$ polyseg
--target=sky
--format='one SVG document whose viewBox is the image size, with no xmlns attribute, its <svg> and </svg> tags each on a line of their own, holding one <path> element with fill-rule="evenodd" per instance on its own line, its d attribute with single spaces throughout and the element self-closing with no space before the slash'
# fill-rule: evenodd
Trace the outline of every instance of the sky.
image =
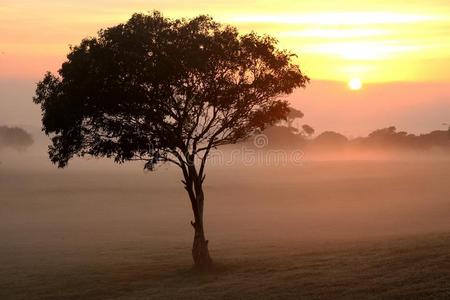
<svg viewBox="0 0 450 300">
<path fill-rule="evenodd" d="M 442 123 L 450 121 L 450 0 L 407 1 L 401 0 L 348 0 L 258 1 L 150 0 L 120 1 L 116 0 L 40 1 L 0 0 L 0 123 L 39 127 L 39 109 L 31 103 L 35 84 L 47 70 L 56 71 L 64 60 L 70 45 L 77 45 L 85 36 L 94 36 L 99 29 L 125 22 L 135 12 L 146 12 L 159 9 L 167 17 L 191 17 L 201 14 L 209 14 L 218 21 L 236 26 L 243 33 L 254 31 L 261 34 L 270 34 L 278 39 L 280 48 L 287 49 L 298 55 L 297 61 L 303 70 L 311 79 L 311 83 L 305 90 L 297 91 L 289 98 L 294 107 L 302 109 L 306 116 L 304 120 L 319 132 L 325 130 L 336 130 L 352 135 L 362 135 L 380 127 L 397 125 L 400 129 L 418 133 L 443 128 Z M 358 90 L 350 90 L 346 84 L 353 79 L 361 82 L 362 88 Z"/>
</svg>

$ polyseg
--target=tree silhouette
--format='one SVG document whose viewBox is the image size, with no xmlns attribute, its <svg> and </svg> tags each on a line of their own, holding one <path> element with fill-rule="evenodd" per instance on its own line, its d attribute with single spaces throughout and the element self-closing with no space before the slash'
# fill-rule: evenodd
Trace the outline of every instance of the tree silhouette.
<svg viewBox="0 0 450 300">
<path fill-rule="evenodd" d="M 292 126 L 293 122 L 297 119 L 300 119 L 304 117 L 304 115 L 301 111 L 291 107 L 289 108 L 289 112 L 286 117 L 287 120 L 286 121 L 288 127 L 290 128 L 294 127 Z"/>
<path fill-rule="evenodd" d="M 190 19 L 167 19 L 157 12 L 148 15 L 135 13 L 128 22 L 100 31 L 97 37 L 84 39 L 79 45 L 72 48 L 57 75 L 47 73 L 37 86 L 34 102 L 41 105 L 43 128 L 46 134 L 51 136 L 52 144 L 49 148 L 49 158 L 60 167 L 65 167 L 73 156 L 89 156 L 113 158 L 117 163 L 134 160 L 144 161 L 146 169 L 153 170 L 158 163 L 171 162 L 182 169 L 183 183 L 191 202 L 194 218 L 191 222 L 195 232 L 192 253 L 195 266 L 207 270 L 212 264 L 204 231 L 203 221 L 205 165 L 211 149 L 221 145 L 239 142 L 247 138 L 253 133 L 286 118 L 289 111 L 287 102 L 279 97 L 291 93 L 295 87 L 304 87 L 309 80 L 292 61 L 294 54 L 276 49 L 276 40 L 268 36 L 260 36 L 254 33 L 239 35 L 236 28 L 219 24 L 206 15 Z"/>
<path fill-rule="evenodd" d="M 313 135 L 315 132 L 314 128 L 313 128 L 309 125 L 308 124 L 304 124 L 302 127 L 303 133 L 307 136 L 309 137 Z"/>
<path fill-rule="evenodd" d="M 20 151 L 25 150 L 33 144 L 33 138 L 28 132 L 21 128 L 17 127 L 0 126 L 0 151 L 4 148 L 9 148 Z"/>
<path fill-rule="evenodd" d="M 312 147 L 320 151 L 326 150 L 329 149 L 333 151 L 334 150 L 340 149 L 347 145 L 349 141 L 347 137 L 339 133 L 332 131 L 325 131 L 320 134 L 314 139 L 311 142 Z"/>
</svg>

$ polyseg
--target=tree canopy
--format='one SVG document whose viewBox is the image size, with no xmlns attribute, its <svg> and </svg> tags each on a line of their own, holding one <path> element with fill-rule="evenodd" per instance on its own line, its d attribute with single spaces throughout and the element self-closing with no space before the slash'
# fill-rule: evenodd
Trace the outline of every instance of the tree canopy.
<svg viewBox="0 0 450 300">
<path fill-rule="evenodd" d="M 256 129 L 263 129 L 267 126 L 287 117 L 289 111 L 287 103 L 280 96 L 291 93 L 294 88 L 303 87 L 309 80 L 292 61 L 294 55 L 289 52 L 278 50 L 274 38 L 253 33 L 239 35 L 236 28 L 219 24 L 207 16 L 200 16 L 189 20 L 183 19 L 171 20 L 154 11 L 151 15 L 136 14 L 126 23 L 99 31 L 98 37 L 84 39 L 80 45 L 73 47 L 57 75 L 48 73 L 38 85 L 34 101 L 42 106 L 44 131 L 52 136 L 52 145 L 49 152 L 52 160 L 63 168 L 74 155 L 86 155 L 112 157 L 118 162 L 137 159 L 146 161 L 146 168 L 151 169 L 159 162 L 167 161 L 183 165 L 190 156 L 206 152 L 212 147 L 237 142 L 246 138 Z"/>
</svg>

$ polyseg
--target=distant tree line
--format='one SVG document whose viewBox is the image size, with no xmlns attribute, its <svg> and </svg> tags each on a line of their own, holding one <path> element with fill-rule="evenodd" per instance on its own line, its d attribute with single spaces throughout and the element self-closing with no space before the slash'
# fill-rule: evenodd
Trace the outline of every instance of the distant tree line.
<svg viewBox="0 0 450 300">
<path fill-rule="evenodd" d="M 445 149 L 450 150 L 450 131 L 444 130 L 436 130 L 429 133 L 417 135 L 403 131 L 398 131 L 394 125 L 389 127 L 380 129 L 374 131 L 367 136 L 350 139 L 340 133 L 328 131 L 322 133 L 307 143 L 313 148 L 319 148 L 322 150 L 330 150 L 342 148 L 371 149 L 394 150 L 418 150 L 441 149 Z"/>
<path fill-rule="evenodd" d="M 359 138 L 349 141 L 357 145 L 372 147 L 404 148 L 407 149 L 419 149 L 442 148 L 450 148 L 450 130 L 436 130 L 429 133 L 417 135 L 405 132 L 406 131 L 397 131 L 395 126 L 385 128 L 374 131 L 364 138 Z"/>
<path fill-rule="evenodd" d="M 441 149 L 450 150 L 450 128 L 447 130 L 436 130 L 429 133 L 417 135 L 403 131 L 398 131 L 395 126 L 375 130 L 365 137 L 350 138 L 340 133 L 333 131 L 326 131 L 321 133 L 315 137 L 312 137 L 315 131 L 311 126 L 304 124 L 300 126 L 298 120 L 304 117 L 302 112 L 291 108 L 291 113 L 287 116 L 287 120 L 265 130 L 263 134 L 267 135 L 270 147 L 277 148 L 283 148 L 287 147 L 292 148 L 307 148 L 310 150 L 325 151 L 333 151 L 347 149 L 355 149 L 368 150 L 372 149 L 391 150 L 416 150 Z"/>
<path fill-rule="evenodd" d="M 33 144 L 33 138 L 28 132 L 21 128 L 17 127 L 0 126 L 0 150 L 8 148 L 15 150 L 24 150 Z"/>
</svg>

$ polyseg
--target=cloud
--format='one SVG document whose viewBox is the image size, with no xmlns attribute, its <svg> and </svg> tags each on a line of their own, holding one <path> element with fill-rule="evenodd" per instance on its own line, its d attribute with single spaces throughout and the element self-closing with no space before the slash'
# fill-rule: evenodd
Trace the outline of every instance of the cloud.
<svg viewBox="0 0 450 300">
<path fill-rule="evenodd" d="M 16 127 L 0 126 L 0 150 L 7 148 L 18 150 L 24 150 L 33 144 L 33 139 L 31 135 L 22 128 Z"/>
</svg>

